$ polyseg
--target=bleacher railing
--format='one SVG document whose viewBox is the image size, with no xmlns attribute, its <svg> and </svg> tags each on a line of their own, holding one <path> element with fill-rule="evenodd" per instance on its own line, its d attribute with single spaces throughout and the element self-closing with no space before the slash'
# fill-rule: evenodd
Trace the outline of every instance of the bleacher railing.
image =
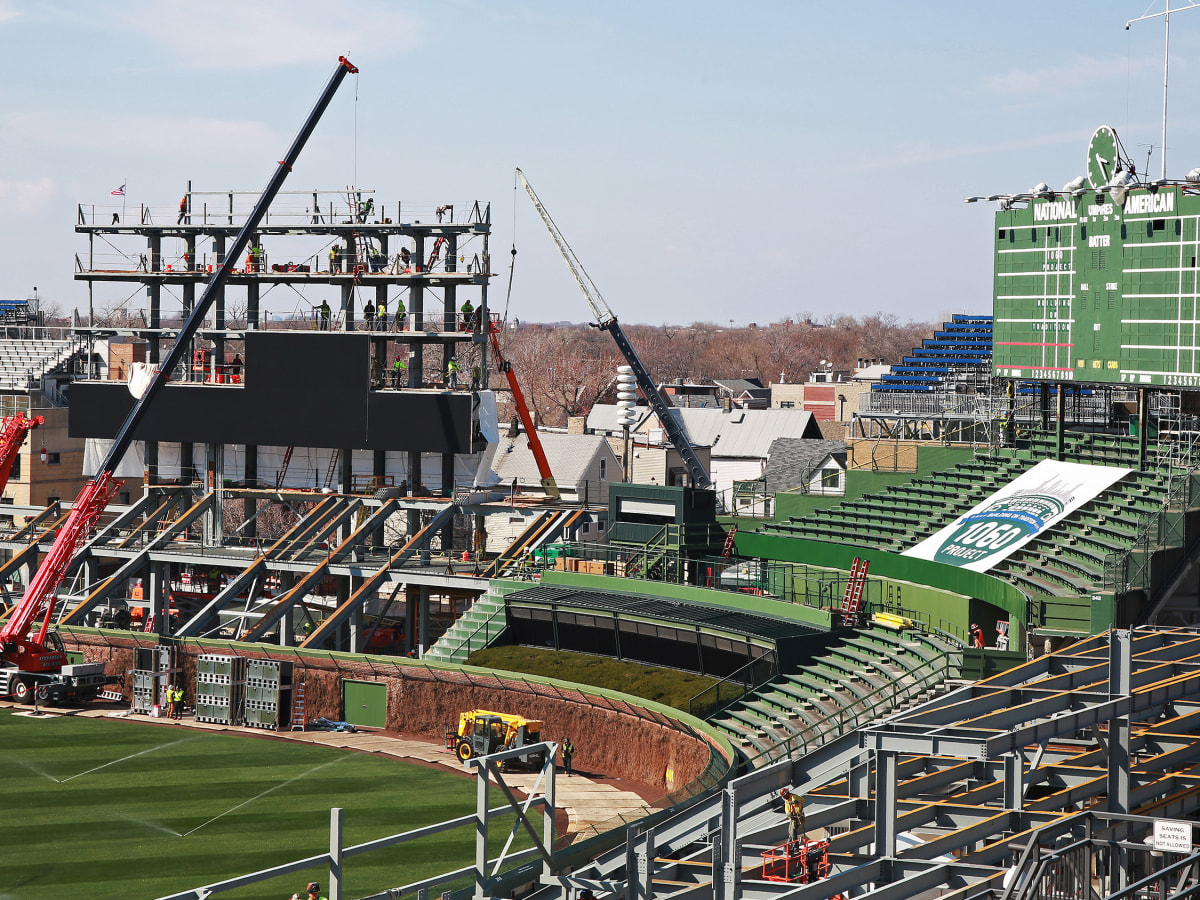
<svg viewBox="0 0 1200 900">
<path fill-rule="evenodd" d="M 660 547 L 648 554 L 645 548 L 575 542 L 559 542 L 533 552 L 534 565 L 543 568 L 550 566 L 572 572 L 578 564 L 568 560 L 602 564 L 603 572 L 591 572 L 647 581 L 704 587 L 828 609 L 834 607 L 847 573 L 781 561 L 712 556 L 692 556 Z M 578 571 L 591 571 L 585 566 L 579 566 Z"/>
<path fill-rule="evenodd" d="M 778 654 L 772 650 L 751 660 L 735 672 L 731 673 L 689 699 L 687 712 L 696 717 L 707 719 L 723 710 L 737 700 L 760 687 L 774 678 L 779 674 Z"/>
<path fill-rule="evenodd" d="M 1143 607 L 1142 617 L 1152 608 L 1159 592 L 1169 586 L 1200 546 L 1200 529 L 1189 527 L 1189 513 L 1200 504 L 1200 472 L 1191 470 L 1171 475 L 1168 492 L 1158 512 L 1146 512 L 1138 516 L 1135 536 L 1126 550 L 1108 555 L 1104 562 L 1104 589 L 1118 595 L 1137 591 L 1144 592 L 1147 601 Z M 1181 550 L 1174 565 L 1166 569 L 1154 565 L 1157 554 L 1170 550 Z"/>
<path fill-rule="evenodd" d="M 871 691 L 853 703 L 805 723 L 805 729 L 783 741 L 749 756 L 748 763 L 752 768 L 759 768 L 779 760 L 804 754 L 846 733 L 873 723 L 890 714 L 903 704 L 925 692 L 939 688 L 955 674 L 950 655 L 941 654 L 907 671 L 901 676 Z"/>
<path fill-rule="evenodd" d="M 506 606 L 502 605 L 497 609 L 492 611 L 482 623 L 467 635 L 452 646 L 439 650 L 439 655 L 447 661 L 458 662 L 457 656 L 465 647 L 467 652 L 462 661 L 472 652 L 472 642 L 482 637 L 480 648 L 488 647 L 492 640 L 497 639 L 507 628 Z"/>
</svg>

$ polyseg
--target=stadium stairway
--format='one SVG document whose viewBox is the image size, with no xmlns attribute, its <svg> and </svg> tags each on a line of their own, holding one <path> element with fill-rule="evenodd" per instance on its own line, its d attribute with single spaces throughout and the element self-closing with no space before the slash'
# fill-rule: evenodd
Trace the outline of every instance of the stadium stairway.
<svg viewBox="0 0 1200 900">
<path fill-rule="evenodd" d="M 506 628 L 505 599 L 486 593 L 481 595 L 425 653 L 424 658 L 433 661 L 463 664 L 473 652 L 487 646 L 498 638 Z"/>
<path fill-rule="evenodd" d="M 895 632 L 882 626 L 835 634 L 824 652 L 791 672 L 783 673 L 708 717 L 708 721 L 728 734 L 753 767 L 818 747 L 849 731 L 943 692 L 957 680 L 962 664 L 961 648 L 948 638 L 918 631 Z"/>
</svg>

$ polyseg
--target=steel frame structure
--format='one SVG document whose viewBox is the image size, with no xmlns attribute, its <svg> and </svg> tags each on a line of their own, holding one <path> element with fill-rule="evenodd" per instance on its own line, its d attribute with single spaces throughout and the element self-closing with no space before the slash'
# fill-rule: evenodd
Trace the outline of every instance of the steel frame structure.
<svg viewBox="0 0 1200 900">
<path fill-rule="evenodd" d="M 1200 629 L 1152 629 L 1099 635 L 841 738 L 810 754 L 753 772 L 730 784 L 721 795 L 630 831 L 626 848 L 599 858 L 577 876 L 628 883 L 625 898 L 824 899 L 838 894 L 873 900 L 898 900 L 936 889 L 961 900 L 1032 898 L 1046 878 L 1068 879 L 1068 870 L 1078 873 L 1080 853 L 1104 861 L 1103 878 L 1091 879 L 1091 892 L 1061 897 L 1132 897 L 1149 884 L 1171 885 L 1165 896 L 1200 896 L 1200 855 L 1156 856 L 1144 841 L 1156 818 L 1188 818 L 1200 803 Z M 761 879 L 761 854 L 786 836 L 786 816 L 773 806 L 780 786 L 804 793 L 807 830 L 830 837 L 832 876 L 813 885 L 781 884 Z"/>
</svg>

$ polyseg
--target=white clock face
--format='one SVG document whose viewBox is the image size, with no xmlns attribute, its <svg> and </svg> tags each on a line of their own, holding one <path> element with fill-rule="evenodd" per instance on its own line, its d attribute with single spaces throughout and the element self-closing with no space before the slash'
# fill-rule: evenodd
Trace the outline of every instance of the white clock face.
<svg viewBox="0 0 1200 900">
<path fill-rule="evenodd" d="M 1116 169 L 1118 152 L 1117 147 L 1117 139 L 1115 131 L 1110 126 L 1100 126 L 1093 135 L 1088 148 L 1087 171 L 1089 185 L 1094 189 L 1098 189 L 1108 184 Z"/>
</svg>

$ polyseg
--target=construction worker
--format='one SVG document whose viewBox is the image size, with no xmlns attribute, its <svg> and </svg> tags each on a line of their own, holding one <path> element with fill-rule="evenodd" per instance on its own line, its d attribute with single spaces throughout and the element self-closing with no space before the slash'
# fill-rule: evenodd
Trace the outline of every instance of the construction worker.
<svg viewBox="0 0 1200 900">
<path fill-rule="evenodd" d="M 447 362 L 447 382 L 451 390 L 456 390 L 459 377 L 461 373 L 461 368 L 457 361 L 452 358 Z"/>
<path fill-rule="evenodd" d="M 374 304 L 369 300 L 363 305 L 363 317 L 365 326 L 367 330 L 374 330 L 375 309 Z"/>
<path fill-rule="evenodd" d="M 320 320 L 320 326 L 321 330 L 329 330 L 331 315 L 331 310 L 327 301 L 323 300 L 318 309 Z"/>
<path fill-rule="evenodd" d="M 788 844 L 804 837 L 805 833 L 803 805 L 803 798 L 792 794 L 789 788 L 785 787 L 779 790 L 779 796 L 783 799 L 786 813 L 789 821 L 789 829 Z"/>
<path fill-rule="evenodd" d="M 473 305 L 469 299 L 465 300 L 460 309 L 462 317 L 462 325 L 461 330 L 467 331 L 471 331 L 475 330 L 475 310 Z"/>
<path fill-rule="evenodd" d="M 985 646 L 983 632 L 982 628 L 976 624 L 972 623 L 969 630 L 970 631 L 971 643 L 973 647 L 982 649 Z"/>
<path fill-rule="evenodd" d="M 402 247 L 399 253 L 399 258 L 402 268 L 407 272 L 411 265 L 411 253 L 406 247 Z"/>
<path fill-rule="evenodd" d="M 380 299 L 376 313 L 376 330 L 387 331 L 388 327 L 388 313 L 385 299 Z"/>
<path fill-rule="evenodd" d="M 401 298 L 397 297 L 397 306 L 395 316 L 395 326 L 397 331 L 405 331 L 405 321 L 407 314 L 406 308 Z"/>
<path fill-rule="evenodd" d="M 564 740 L 561 749 L 564 770 L 567 775 L 573 774 L 573 759 L 575 752 L 575 748 L 569 737 Z"/>
<path fill-rule="evenodd" d="M 392 377 L 394 389 L 400 389 L 403 385 L 407 372 L 407 365 L 401 358 L 397 357 L 393 363 L 392 368 Z"/>
<path fill-rule="evenodd" d="M 186 193 L 182 198 L 179 205 L 179 214 L 177 220 L 177 224 L 183 224 L 187 218 L 188 210 L 188 196 Z"/>
<path fill-rule="evenodd" d="M 340 245 L 335 243 L 330 249 L 329 253 L 330 271 L 331 275 L 340 269 L 341 251 Z"/>
<path fill-rule="evenodd" d="M 307 896 L 306 900 L 324 900 L 326 899 L 320 896 L 320 892 L 319 883 L 314 882 L 307 885 Z"/>
<path fill-rule="evenodd" d="M 471 391 L 479 391 L 481 384 L 481 368 L 477 366 L 472 367 L 471 380 Z"/>
</svg>

